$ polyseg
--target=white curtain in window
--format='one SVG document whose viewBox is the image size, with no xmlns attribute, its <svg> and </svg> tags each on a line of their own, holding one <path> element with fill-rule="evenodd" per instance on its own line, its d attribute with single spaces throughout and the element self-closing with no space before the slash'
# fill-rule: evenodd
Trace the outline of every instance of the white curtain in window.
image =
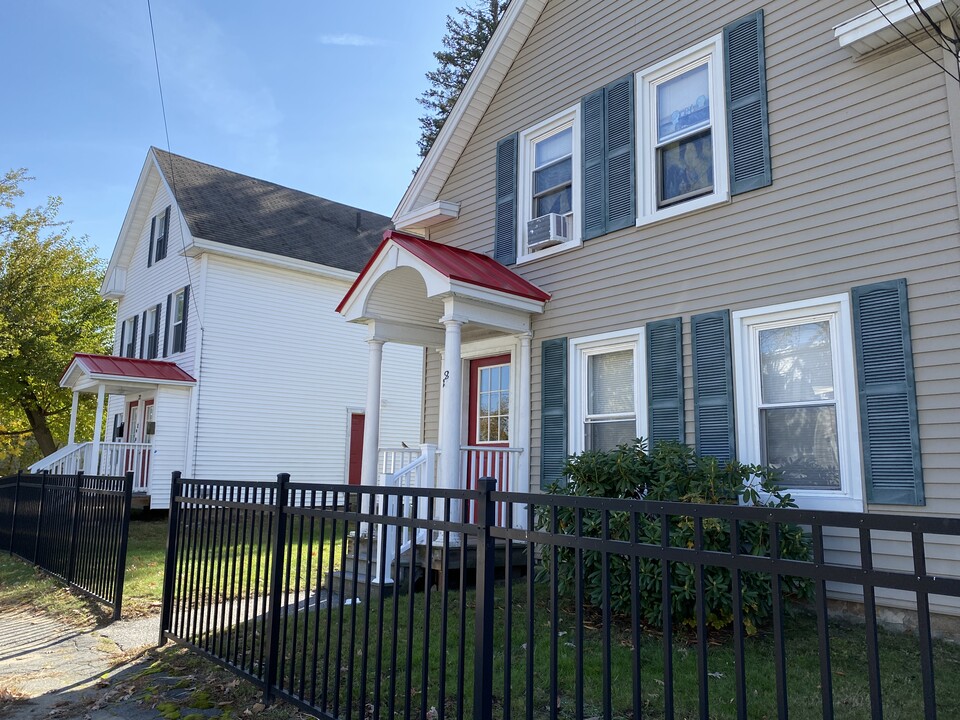
<svg viewBox="0 0 960 720">
<path fill-rule="evenodd" d="M 588 356 L 588 415 L 623 413 L 631 413 L 635 411 L 634 389 L 633 351 L 628 349 Z"/>
<path fill-rule="evenodd" d="M 835 396 L 830 331 L 830 322 L 824 321 L 760 330 L 759 343 L 762 403 L 767 404 L 786 404 L 833 400 Z"/>
</svg>

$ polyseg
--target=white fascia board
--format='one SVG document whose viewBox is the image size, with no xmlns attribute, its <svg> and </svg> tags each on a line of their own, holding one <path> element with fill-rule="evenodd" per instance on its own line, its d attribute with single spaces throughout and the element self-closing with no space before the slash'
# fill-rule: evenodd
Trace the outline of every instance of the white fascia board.
<svg viewBox="0 0 960 720">
<path fill-rule="evenodd" d="M 422 162 L 393 215 L 394 222 L 421 206 L 434 202 L 486 110 L 546 4 L 546 0 L 513 0 L 508 5 L 494 33 L 427 155 Z"/>
<path fill-rule="evenodd" d="M 261 251 L 253 250 L 199 238 L 192 238 L 184 249 L 184 254 L 189 257 L 197 257 L 204 253 L 212 254 L 305 273 L 315 276 L 351 283 L 357 278 L 358 273 L 338 268 Z"/>
<path fill-rule="evenodd" d="M 394 219 L 394 224 L 397 230 L 409 231 L 425 229 L 458 217 L 461 203 L 439 200 L 411 211 Z"/>
<path fill-rule="evenodd" d="M 857 55 L 863 55 L 902 41 L 904 36 L 909 36 L 922 30 L 926 19 L 918 16 L 917 4 L 937 23 L 960 14 L 960 4 L 955 0 L 892 0 L 878 7 L 874 8 L 838 25 L 834 29 L 835 36 L 841 47 L 845 48 Z"/>
<path fill-rule="evenodd" d="M 505 308 L 522 313 L 532 313 L 543 314 L 545 302 L 509 293 L 451 279 L 450 284 L 451 292 L 458 297 L 465 298 Z"/>
</svg>

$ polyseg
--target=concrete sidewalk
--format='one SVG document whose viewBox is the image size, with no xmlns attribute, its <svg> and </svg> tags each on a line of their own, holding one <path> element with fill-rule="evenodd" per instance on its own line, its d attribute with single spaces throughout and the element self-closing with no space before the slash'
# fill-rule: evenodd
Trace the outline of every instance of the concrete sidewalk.
<svg viewBox="0 0 960 720">
<path fill-rule="evenodd" d="M 0 718 L 76 717 L 97 720 L 118 717 L 131 717 L 130 708 L 114 708 L 119 714 L 93 708 L 97 696 L 120 674 L 137 668 L 139 657 L 145 669 L 148 662 L 140 656 L 158 643 L 159 618 L 155 617 L 115 622 L 102 628 L 91 625 L 84 627 L 70 626 L 32 610 L 0 612 L 0 688 L 10 695 L 26 697 L 27 701 L 0 709 Z M 158 718 L 156 711 L 139 717 Z"/>
</svg>

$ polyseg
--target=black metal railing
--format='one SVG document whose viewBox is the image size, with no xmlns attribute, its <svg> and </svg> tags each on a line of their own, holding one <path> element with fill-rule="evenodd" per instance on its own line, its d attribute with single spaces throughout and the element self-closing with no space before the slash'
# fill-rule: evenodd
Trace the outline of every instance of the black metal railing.
<svg viewBox="0 0 960 720">
<path fill-rule="evenodd" d="M 90 476 L 79 473 L 72 475 L 52 475 L 45 472 L 38 474 L 20 474 L 0 479 L 0 547 L 32 563 L 75 588 L 112 608 L 114 621 L 120 618 L 132 495 L 133 473 L 127 473 L 125 477 Z"/>
<path fill-rule="evenodd" d="M 960 542 L 960 519 L 853 514 L 494 492 L 494 480 L 482 479 L 477 490 L 427 490 L 296 483 L 283 474 L 276 483 L 185 480 L 174 474 L 160 637 L 188 645 L 262 687 L 267 697 L 280 697 L 322 718 L 403 718 L 840 717 L 851 710 L 834 690 L 839 682 L 858 699 L 854 715 L 882 718 L 891 678 L 917 677 L 897 706 L 904 717 L 954 717 L 944 703 L 952 671 L 935 667 L 931 607 L 948 613 L 960 605 L 960 579 L 927 568 Z M 890 602 L 890 591 L 910 600 L 917 631 L 888 640 L 880 628 L 880 602 Z M 853 629 L 837 627 L 827 614 L 830 593 L 850 598 L 852 587 L 862 604 L 862 619 Z M 769 589 L 768 628 L 749 638 L 757 579 Z M 842 631 L 859 639 L 859 655 L 839 657 L 831 644 Z M 808 553 L 787 557 L 782 549 L 800 527 Z M 729 547 L 711 550 L 705 538 L 719 526 L 730 535 Z M 893 666 L 884 647 L 911 645 L 909 669 L 900 657 Z M 805 588 L 809 591 L 795 604 L 786 589 Z M 797 671 L 803 655 L 812 658 L 812 671 Z M 651 621 L 650 588 L 660 604 Z M 755 528 L 762 528 L 763 548 L 755 542 Z M 685 603 L 693 608 L 689 617 L 678 614 Z M 729 617 L 714 616 L 717 601 Z M 678 524 L 691 531 L 679 542 Z"/>
</svg>

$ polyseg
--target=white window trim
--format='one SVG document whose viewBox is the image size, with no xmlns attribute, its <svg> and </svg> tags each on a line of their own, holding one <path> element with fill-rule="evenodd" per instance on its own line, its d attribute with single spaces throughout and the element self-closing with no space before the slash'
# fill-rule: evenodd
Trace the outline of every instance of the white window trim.
<svg viewBox="0 0 960 720">
<path fill-rule="evenodd" d="M 587 405 L 587 360 L 591 355 L 628 349 L 635 352 L 634 375 L 634 386 L 636 413 L 636 438 L 647 438 L 647 396 L 645 379 L 645 335 L 642 327 L 576 338 L 569 341 L 568 376 L 569 400 L 568 447 L 571 454 L 581 454 L 585 449 L 583 426 Z"/>
<path fill-rule="evenodd" d="M 181 328 L 181 342 L 182 348 L 177 348 L 175 342 L 177 335 L 177 326 L 183 326 L 186 319 L 184 312 L 178 321 L 177 317 L 177 313 L 180 308 L 186 309 L 181 304 L 179 308 L 177 304 L 185 302 L 186 288 L 179 290 L 173 294 L 171 309 L 172 316 L 170 324 L 171 340 L 171 354 L 182 352 L 186 350 L 186 339 L 185 334 Z"/>
<path fill-rule="evenodd" d="M 849 296 L 842 294 L 742 311 L 732 312 L 736 397 L 737 437 L 740 460 L 745 463 L 759 463 L 761 458 L 758 405 L 759 401 L 759 377 L 755 370 L 757 331 L 762 328 L 800 320 L 829 319 L 833 349 L 836 392 L 837 424 L 840 461 L 841 489 L 835 490 L 787 489 L 802 509 L 864 511 L 862 473 L 851 313 Z"/>
<path fill-rule="evenodd" d="M 722 33 L 660 63 L 636 73 L 637 101 L 637 147 L 638 227 L 689 213 L 724 202 L 728 202 L 730 198 L 723 58 Z M 710 63 L 709 78 L 714 166 L 714 189 L 710 193 L 663 208 L 657 208 L 656 101 L 656 85 L 705 61 Z"/>
<path fill-rule="evenodd" d="M 518 140 L 517 194 L 518 212 L 517 235 L 517 265 L 552 255 L 582 246 L 582 225 L 583 221 L 581 125 L 580 108 L 578 104 L 520 133 Z M 531 209 L 533 200 L 532 177 L 534 162 L 534 144 L 545 136 L 561 130 L 568 125 L 572 127 L 572 201 L 573 221 L 568 229 L 571 238 L 563 243 L 533 252 L 527 251 L 526 234 L 527 222 L 533 218 Z"/>
</svg>

